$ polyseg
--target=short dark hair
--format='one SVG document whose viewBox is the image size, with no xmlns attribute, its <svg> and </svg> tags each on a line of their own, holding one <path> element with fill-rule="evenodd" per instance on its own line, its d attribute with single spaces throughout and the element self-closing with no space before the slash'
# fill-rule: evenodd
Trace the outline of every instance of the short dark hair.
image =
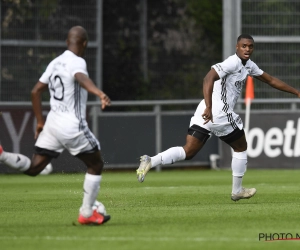
<svg viewBox="0 0 300 250">
<path fill-rule="evenodd" d="M 237 43 L 242 39 L 249 39 L 253 40 L 254 43 L 254 40 L 252 36 L 248 34 L 241 34 L 237 39 Z"/>
</svg>

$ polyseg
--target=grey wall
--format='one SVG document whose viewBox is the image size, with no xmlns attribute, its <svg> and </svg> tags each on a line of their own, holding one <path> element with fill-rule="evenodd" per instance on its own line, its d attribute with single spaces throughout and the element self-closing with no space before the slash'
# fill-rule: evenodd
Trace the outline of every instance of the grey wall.
<svg viewBox="0 0 300 250">
<path fill-rule="evenodd" d="M 139 116 L 107 117 L 103 116 L 98 118 L 98 131 L 102 154 L 105 162 L 105 168 L 109 169 L 130 168 L 137 168 L 139 164 L 139 157 L 144 154 L 155 155 L 155 140 L 156 136 L 155 125 L 155 117 L 153 116 Z M 0 107 L 2 112 L 0 119 L 0 141 L 5 151 L 21 153 L 31 158 L 34 147 L 34 132 L 35 122 L 34 115 L 31 108 L 17 107 Z M 173 146 L 181 146 L 185 144 L 185 139 L 190 120 L 190 115 L 162 115 L 162 142 L 161 149 L 165 150 Z M 85 166 L 77 159 L 64 152 L 59 158 L 52 161 L 54 172 L 81 172 L 85 170 Z M 178 163 L 173 166 L 190 165 L 195 165 L 200 166 L 209 164 L 209 154 L 218 153 L 218 138 L 212 137 L 207 143 L 201 152 L 193 159 L 187 162 Z M 0 173 L 11 173 L 15 172 L 0 163 Z"/>
</svg>

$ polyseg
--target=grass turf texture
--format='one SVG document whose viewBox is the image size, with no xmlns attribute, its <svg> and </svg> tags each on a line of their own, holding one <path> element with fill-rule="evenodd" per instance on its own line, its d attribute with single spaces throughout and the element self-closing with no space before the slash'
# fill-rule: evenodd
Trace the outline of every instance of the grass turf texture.
<svg viewBox="0 0 300 250">
<path fill-rule="evenodd" d="M 4 250 L 11 249 L 114 249 L 217 249 L 300 249 L 300 241 L 278 241 L 266 242 L 264 238 L 259 241 L 259 233 L 291 233 L 294 237 L 300 233 L 299 219 L 300 201 L 299 189 L 300 170 L 248 170 L 244 179 L 244 186 L 257 188 L 258 192 L 253 198 L 236 202 L 230 201 L 231 183 L 231 171 L 181 170 L 164 171 L 159 173 L 152 170 L 148 175 L 144 183 L 138 183 L 134 172 L 104 172 L 100 194 L 98 199 L 104 203 L 108 212 L 113 217 L 108 223 L 100 226 L 82 226 L 77 223 L 78 210 L 82 199 L 82 190 L 83 174 L 55 174 L 33 178 L 22 175 L 0 175 L 0 248 Z"/>
</svg>

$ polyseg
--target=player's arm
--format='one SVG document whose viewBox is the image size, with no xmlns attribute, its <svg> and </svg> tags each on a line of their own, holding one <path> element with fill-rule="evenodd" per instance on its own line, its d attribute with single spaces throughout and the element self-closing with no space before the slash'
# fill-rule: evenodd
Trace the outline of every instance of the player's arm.
<svg viewBox="0 0 300 250">
<path fill-rule="evenodd" d="M 203 82 L 203 93 L 205 101 L 206 107 L 202 116 L 205 121 L 204 125 L 205 124 L 211 120 L 213 123 L 212 110 L 212 94 L 213 90 L 214 82 L 220 79 L 219 75 L 217 73 L 213 67 L 207 74 L 204 79 Z"/>
<path fill-rule="evenodd" d="M 37 125 L 35 134 L 35 138 L 36 140 L 39 134 L 43 129 L 44 123 L 45 122 L 42 113 L 42 109 L 41 98 L 42 92 L 46 91 L 48 89 L 48 85 L 38 81 L 31 91 L 31 99 L 33 111 L 37 120 Z"/>
<path fill-rule="evenodd" d="M 99 97 L 101 101 L 101 106 L 103 110 L 105 107 L 110 105 L 110 99 L 105 93 L 95 86 L 94 82 L 85 74 L 83 73 L 76 73 L 75 76 L 75 78 L 83 88 L 84 88 L 90 93 L 95 95 Z"/>
<path fill-rule="evenodd" d="M 257 79 L 268 84 L 272 87 L 279 90 L 293 94 L 298 95 L 296 96 L 300 97 L 300 91 L 294 88 L 277 78 L 272 76 L 265 72 L 263 74 L 259 76 L 255 76 Z"/>
</svg>

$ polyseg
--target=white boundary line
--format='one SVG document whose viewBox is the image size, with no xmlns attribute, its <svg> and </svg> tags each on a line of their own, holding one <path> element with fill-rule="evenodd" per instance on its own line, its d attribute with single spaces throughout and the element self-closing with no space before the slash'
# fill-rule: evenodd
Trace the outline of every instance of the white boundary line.
<svg viewBox="0 0 300 250">
<path fill-rule="evenodd" d="M 156 241 L 163 242 L 187 242 L 185 241 L 194 242 L 241 242 L 239 241 L 248 242 L 258 242 L 258 238 L 235 238 L 223 237 L 219 238 L 217 237 L 213 238 L 197 237 L 192 238 L 164 237 L 108 237 L 72 237 L 64 236 L 66 237 L 48 236 L 39 236 L 35 237 L 25 236 L 0 236 L 0 241 L 3 240 L 40 240 L 63 241 L 145 241 L 158 242 Z"/>
</svg>

